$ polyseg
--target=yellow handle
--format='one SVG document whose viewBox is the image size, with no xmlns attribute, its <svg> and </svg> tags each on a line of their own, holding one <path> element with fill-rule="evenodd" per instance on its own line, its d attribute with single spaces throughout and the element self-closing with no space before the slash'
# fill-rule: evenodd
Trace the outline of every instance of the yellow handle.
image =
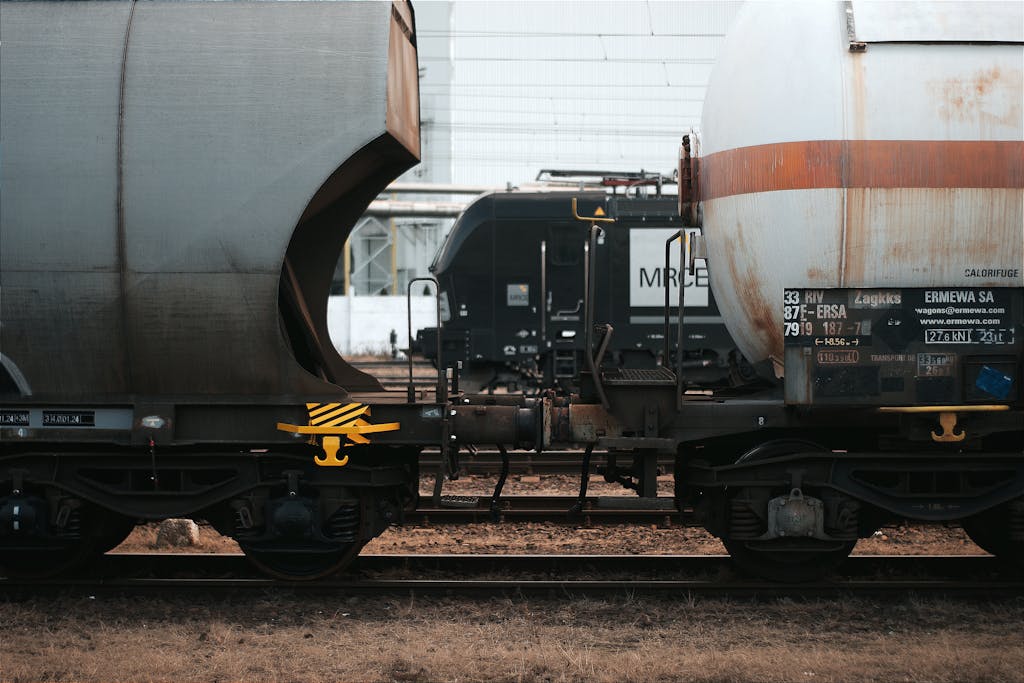
<svg viewBox="0 0 1024 683">
<path fill-rule="evenodd" d="M 612 218 L 604 218 L 596 216 L 579 216 L 577 209 L 577 197 L 572 197 L 572 209 L 574 218 L 581 221 L 601 222 L 612 223 L 616 222 L 616 220 Z"/>
</svg>

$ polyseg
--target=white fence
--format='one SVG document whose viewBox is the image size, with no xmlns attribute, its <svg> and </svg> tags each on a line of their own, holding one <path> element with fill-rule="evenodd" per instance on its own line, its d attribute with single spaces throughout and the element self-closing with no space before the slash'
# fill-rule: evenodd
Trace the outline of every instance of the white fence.
<svg viewBox="0 0 1024 683">
<path fill-rule="evenodd" d="M 331 296 L 328 301 L 327 320 L 331 340 L 342 356 L 369 354 L 378 355 L 390 353 L 390 334 L 393 329 L 397 335 L 397 346 L 400 350 L 408 345 L 406 296 Z M 436 326 L 436 304 L 433 296 L 415 296 L 411 298 L 412 308 L 412 334 L 414 339 L 417 329 Z"/>
</svg>

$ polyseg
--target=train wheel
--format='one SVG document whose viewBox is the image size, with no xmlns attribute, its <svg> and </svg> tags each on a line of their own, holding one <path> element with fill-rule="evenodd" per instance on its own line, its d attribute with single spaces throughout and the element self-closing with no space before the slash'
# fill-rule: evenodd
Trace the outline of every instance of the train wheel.
<svg viewBox="0 0 1024 683">
<path fill-rule="evenodd" d="M 61 521 L 59 529 L 50 525 L 47 504 L 41 497 L 25 496 L 4 502 L 1 517 L 13 523 L 16 517 L 19 528 L 27 532 L 22 536 L 9 535 L 0 549 L 0 565 L 8 577 L 27 579 L 46 579 L 70 572 L 87 564 L 124 540 L 134 526 L 134 521 L 129 528 L 126 518 L 94 505 L 79 502 L 66 508 L 68 512 L 59 514 Z"/>
<path fill-rule="evenodd" d="M 236 534 L 235 538 L 243 551 L 254 565 L 264 573 L 279 579 L 294 581 L 310 581 L 326 577 L 345 569 L 356 557 L 366 541 L 360 533 L 362 515 L 359 504 L 353 501 L 339 506 L 324 518 L 316 499 L 297 495 L 271 499 L 266 506 L 265 522 L 260 528 Z"/>
<path fill-rule="evenodd" d="M 350 565 L 358 555 L 362 547 L 362 543 L 352 543 L 339 546 L 331 544 L 321 544 L 289 545 L 281 544 L 276 546 L 265 544 L 257 546 L 240 542 L 239 545 L 248 558 L 261 572 L 279 579 L 290 581 L 310 581 L 320 579 L 342 571 Z"/>
<path fill-rule="evenodd" d="M 774 581 L 787 582 L 804 582 L 818 580 L 832 572 L 846 559 L 856 544 L 856 540 L 826 540 L 815 538 L 775 538 L 764 540 L 748 537 L 760 535 L 765 529 L 765 521 L 754 510 L 766 511 L 769 498 L 790 492 L 740 489 L 732 499 L 740 504 L 733 504 L 734 512 L 730 524 L 732 529 L 742 528 L 747 538 L 722 537 L 723 543 L 739 569 L 744 573 Z M 812 442 L 800 440 L 777 440 L 760 444 L 739 457 L 736 463 L 748 463 L 801 452 L 825 452 L 825 448 Z M 751 502 L 745 505 L 741 503 L 745 499 Z"/>
<path fill-rule="evenodd" d="M 982 549 L 1019 568 L 1024 569 L 1024 499 L 1018 499 L 962 520 L 963 528 L 971 539 Z"/>
</svg>

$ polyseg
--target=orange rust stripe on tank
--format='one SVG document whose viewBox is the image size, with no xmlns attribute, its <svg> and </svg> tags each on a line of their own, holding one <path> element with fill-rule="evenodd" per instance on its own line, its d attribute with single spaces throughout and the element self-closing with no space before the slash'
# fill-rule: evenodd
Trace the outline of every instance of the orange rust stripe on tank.
<svg viewBox="0 0 1024 683">
<path fill-rule="evenodd" d="M 703 157 L 699 163 L 699 193 L 702 200 L 745 194 L 786 190 L 839 188 L 1024 188 L 1024 141 L 922 141 L 826 140 L 767 144 L 723 151 Z"/>
</svg>

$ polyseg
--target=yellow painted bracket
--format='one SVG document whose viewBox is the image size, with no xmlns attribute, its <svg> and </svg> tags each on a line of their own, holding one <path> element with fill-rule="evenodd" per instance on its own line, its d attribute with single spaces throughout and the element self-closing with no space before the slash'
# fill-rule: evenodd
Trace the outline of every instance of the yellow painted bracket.
<svg viewBox="0 0 1024 683">
<path fill-rule="evenodd" d="M 314 435 L 347 435 L 352 442 L 363 444 L 371 442 L 368 438 L 360 436 L 363 434 L 396 431 L 400 429 L 400 422 L 373 424 L 360 420 L 358 425 L 342 427 L 315 427 L 294 425 L 286 423 L 277 423 L 278 430 L 292 433 Z"/>
<path fill-rule="evenodd" d="M 1010 410 L 1010 406 L 1003 404 L 974 404 L 970 405 L 946 405 L 924 406 L 885 406 L 877 408 L 878 412 L 887 413 L 920 414 L 929 413 L 964 412 L 1004 412 Z"/>
<path fill-rule="evenodd" d="M 338 450 L 342 447 L 341 436 L 346 436 L 345 448 L 353 444 L 369 444 L 371 439 L 365 435 L 400 430 L 399 422 L 374 424 L 363 419 L 363 415 L 370 416 L 369 406 L 357 403 L 343 405 L 339 403 L 320 404 L 316 403 L 306 403 L 310 418 L 309 425 L 295 425 L 287 423 L 276 423 L 277 430 L 293 433 L 310 435 L 314 444 L 318 435 L 322 436 L 321 443 L 325 456 L 315 458 L 316 464 L 323 466 L 344 466 L 350 460 L 346 454 L 341 460 L 337 456 Z"/>
<path fill-rule="evenodd" d="M 939 416 L 939 422 L 942 429 L 942 433 L 931 432 L 932 440 L 938 442 L 956 442 L 963 441 L 966 436 L 966 431 L 962 430 L 958 432 L 954 431 L 957 425 L 957 415 L 953 412 L 942 412 Z"/>
<path fill-rule="evenodd" d="M 966 430 L 956 431 L 958 419 L 957 413 L 970 412 L 1005 412 L 1010 410 L 1010 406 L 1005 404 L 973 404 L 971 405 L 901 406 L 892 406 L 880 407 L 876 410 L 885 413 L 912 414 L 939 414 L 940 433 L 931 432 L 932 441 L 945 443 L 963 441 L 966 437 Z"/>
</svg>

